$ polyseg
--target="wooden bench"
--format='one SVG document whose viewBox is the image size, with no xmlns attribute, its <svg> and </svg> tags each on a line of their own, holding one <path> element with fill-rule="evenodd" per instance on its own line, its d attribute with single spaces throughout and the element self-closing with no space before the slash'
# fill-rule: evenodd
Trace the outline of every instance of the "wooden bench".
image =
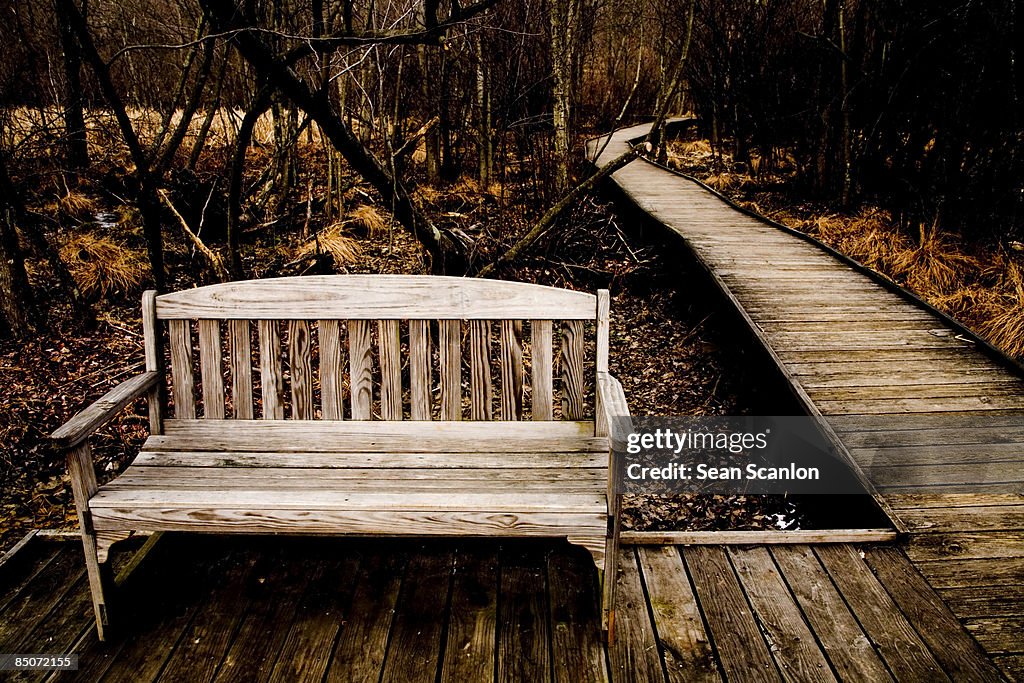
<svg viewBox="0 0 1024 683">
<path fill-rule="evenodd" d="M 608 374 L 609 297 L 606 290 L 591 294 L 522 283 L 429 276 L 352 275 L 273 279 L 227 283 L 157 296 L 152 290 L 142 297 L 146 372 L 119 385 L 51 435 L 67 453 L 100 638 L 108 624 L 109 546 L 136 531 L 414 536 L 563 537 L 588 549 L 604 578 L 602 622 L 610 633 L 618 534 L 617 502 L 609 475 L 609 423 L 628 412 L 620 383 Z M 125 473 L 98 487 L 87 437 L 129 403 L 147 395 L 151 435 Z M 165 347 L 169 349 L 170 377 L 164 375 Z"/>
</svg>

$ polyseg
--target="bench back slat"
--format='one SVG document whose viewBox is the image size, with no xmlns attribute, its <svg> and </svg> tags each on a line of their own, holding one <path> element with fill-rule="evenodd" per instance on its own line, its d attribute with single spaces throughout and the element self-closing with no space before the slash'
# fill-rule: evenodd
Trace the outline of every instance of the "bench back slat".
<svg viewBox="0 0 1024 683">
<path fill-rule="evenodd" d="M 385 292 L 394 292 L 398 283 L 427 281 L 414 292 L 464 288 L 463 294 L 438 294 L 445 307 L 457 299 L 465 317 L 393 317 L 399 302 L 375 318 L 367 314 L 334 317 L 322 308 L 313 317 L 301 317 L 292 309 L 277 317 L 260 317 L 265 308 L 254 302 L 247 318 L 241 309 L 218 318 L 206 315 L 212 303 L 224 307 L 224 293 L 270 292 L 266 298 L 283 306 L 284 292 L 299 292 L 298 310 L 305 306 L 308 281 L 296 290 L 291 281 L 264 281 L 254 290 L 246 282 L 191 291 L 189 297 L 149 295 L 148 334 L 155 339 L 155 365 L 163 358 L 162 343 L 169 354 L 175 419 L 308 420 L 521 421 L 584 420 L 594 415 L 591 373 L 607 366 L 608 314 L 607 297 L 558 290 L 519 283 L 490 283 L 482 290 L 469 280 L 420 276 L 356 278 L 366 299 L 380 299 L 374 285 L 381 279 Z M 478 312 L 498 305 L 485 297 L 481 309 L 472 300 L 472 293 L 511 284 L 509 300 L 525 306 L 525 292 L 532 291 L 537 313 L 519 318 L 507 314 L 484 316 Z M 354 275 L 304 279 L 330 283 L 327 310 L 342 300 L 337 293 L 350 291 Z M 569 312 L 554 313 L 550 301 L 569 302 Z M 424 310 L 412 294 L 406 310 Z M 191 318 L 181 317 L 186 303 L 193 308 Z M 588 302 L 589 312 L 585 317 L 580 302 Z"/>
<path fill-rule="evenodd" d="M 179 419 L 195 419 L 195 407 L 193 391 L 194 383 L 193 379 L 191 327 L 189 320 L 170 320 L 168 327 L 169 343 L 172 374 L 172 396 L 174 404 L 174 416 Z"/>
<path fill-rule="evenodd" d="M 585 409 L 584 396 L 584 333 L 582 321 L 563 321 L 562 330 L 561 367 L 561 378 L 562 414 L 565 419 L 574 420 L 583 419 Z"/>
<path fill-rule="evenodd" d="M 402 371 L 400 333 L 399 320 L 379 320 L 378 325 L 378 334 L 379 360 L 381 373 L 380 390 L 380 412 L 382 420 L 402 420 L 403 416 L 401 369 Z"/>
<path fill-rule="evenodd" d="M 429 323 L 425 320 L 409 320 L 409 344 L 410 410 L 411 420 L 431 420 L 431 344 Z"/>
<path fill-rule="evenodd" d="M 503 420 L 516 421 L 522 419 L 523 405 L 522 320 L 501 320 L 500 364 L 501 384 L 501 415 Z"/>
<path fill-rule="evenodd" d="M 323 319 L 318 321 L 318 336 L 320 347 L 320 375 L 322 418 L 326 420 L 341 420 L 343 416 L 343 390 L 342 375 L 344 366 L 342 353 L 341 322 L 333 319 Z"/>
<path fill-rule="evenodd" d="M 257 325 L 258 329 L 260 357 L 261 396 L 263 412 L 262 419 L 284 420 L 283 389 L 283 376 L 281 364 L 281 344 L 278 320 L 259 320 Z"/>
<path fill-rule="evenodd" d="M 198 320 L 198 327 L 201 384 L 204 412 L 204 417 L 214 419 L 223 419 L 225 415 L 225 402 L 224 385 L 222 371 L 222 357 L 220 325 L 218 320 Z"/>
<path fill-rule="evenodd" d="M 293 419 L 314 419 L 313 396 L 312 346 L 309 323 L 305 320 L 290 320 L 288 326 L 288 348 L 289 366 L 291 381 L 291 402 Z"/>
<path fill-rule="evenodd" d="M 229 339 L 230 377 L 233 407 L 235 419 L 253 420 L 252 363 L 251 331 L 249 320 L 228 320 Z"/>
<path fill-rule="evenodd" d="M 532 320 L 531 325 L 531 384 L 532 414 L 534 421 L 553 420 L 553 386 L 552 379 L 553 367 L 552 348 L 553 322 L 549 320 Z"/>
<path fill-rule="evenodd" d="M 471 395 L 470 416 L 472 420 L 493 420 L 493 403 L 490 356 L 491 356 L 491 325 L 489 321 L 483 320 L 472 320 L 470 324 L 470 368 L 471 372 L 470 391 Z"/>
<path fill-rule="evenodd" d="M 348 325 L 350 378 L 350 395 L 352 420 L 371 420 L 372 400 L 372 368 L 370 323 L 364 320 L 349 320 Z"/>
<path fill-rule="evenodd" d="M 439 334 L 439 356 L 440 406 L 440 416 L 442 420 L 461 420 L 462 416 L 461 373 L 461 320 L 438 320 Z"/>
</svg>

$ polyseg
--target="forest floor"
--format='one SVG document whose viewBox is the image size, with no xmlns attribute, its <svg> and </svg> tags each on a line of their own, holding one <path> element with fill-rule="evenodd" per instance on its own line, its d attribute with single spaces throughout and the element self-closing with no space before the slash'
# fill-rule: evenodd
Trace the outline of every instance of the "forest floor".
<svg viewBox="0 0 1024 683">
<path fill-rule="evenodd" d="M 143 367 L 139 301 L 149 275 L 137 215 L 96 182 L 62 196 L 36 198 L 35 210 L 49 212 L 62 227 L 56 238 L 74 275 L 94 301 L 97 323 L 89 330 L 73 323 L 66 301 L 38 262 L 28 263 L 35 287 L 48 298 L 50 329 L 27 340 L 0 342 L 0 380 L 5 384 L 0 416 L 0 552 L 33 528 L 71 529 L 77 522 L 63 457 L 49 446 L 45 436 L 89 402 Z M 629 233 L 612 203 L 593 197 L 586 199 L 525 259 L 496 273 L 498 277 L 590 291 L 607 286 L 612 292 L 611 371 L 621 379 L 634 415 L 738 415 L 756 412 L 763 384 L 748 373 L 750 363 L 713 300 L 697 293 L 676 249 L 655 237 Z M 314 273 L 426 273 L 419 245 L 380 209 L 372 191 L 354 178 L 345 178 L 344 209 L 334 221 L 324 221 L 320 185 L 326 163 L 317 150 L 306 150 L 295 191 L 284 211 L 267 221 L 250 217 L 243 245 L 245 266 L 252 277 Z M 797 503 L 776 496 L 634 496 L 625 501 L 625 526 L 645 530 L 796 529 L 808 523 L 807 511 Z M 540 206 L 526 182 L 510 182 L 481 193 L 473 180 L 464 177 L 421 193 L 434 220 L 454 224 L 477 241 L 479 257 L 487 261 L 527 231 Z M 94 458 L 101 483 L 127 467 L 147 433 L 145 406 L 140 402 L 106 427 L 94 438 Z M 206 264 L 169 218 L 167 225 L 167 260 L 172 290 L 209 283 Z M 184 181 L 177 196 L 188 202 L 189 185 Z M 215 234 L 207 234 L 210 246 L 219 247 Z"/>
<path fill-rule="evenodd" d="M 744 208 L 808 234 L 908 290 L 960 322 L 1011 357 L 1024 360 L 1024 244 L 1014 241 L 995 243 L 980 240 L 968 241 L 957 235 L 920 226 L 901 226 L 895 214 L 880 203 L 867 201 L 848 211 L 813 200 L 796 180 L 795 166 L 783 156 L 774 169 L 752 173 L 750 168 L 758 165 L 734 163 L 727 153 L 714 153 L 709 142 L 692 133 L 668 144 L 668 167 L 697 178 Z"/>
</svg>

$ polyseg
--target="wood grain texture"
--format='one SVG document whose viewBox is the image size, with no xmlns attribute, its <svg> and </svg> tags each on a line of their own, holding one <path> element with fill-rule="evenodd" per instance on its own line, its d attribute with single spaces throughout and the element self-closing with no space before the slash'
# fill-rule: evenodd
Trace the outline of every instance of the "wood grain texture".
<svg viewBox="0 0 1024 683">
<path fill-rule="evenodd" d="M 392 626 L 392 638 L 401 643 L 402 647 L 391 650 L 385 662 L 381 676 L 381 683 L 435 683 L 438 673 L 443 621 L 436 617 L 445 610 L 447 604 L 452 566 L 451 550 L 441 547 L 418 553 L 410 561 L 403 584 L 402 599 L 397 607 Z"/>
<path fill-rule="evenodd" d="M 289 320 L 288 325 L 288 351 L 291 386 L 291 418 L 299 420 L 309 420 L 314 418 L 313 395 L 312 344 L 309 323 L 305 320 Z"/>
<path fill-rule="evenodd" d="M 503 599 L 497 639 L 497 681 L 512 683 L 523 681 L 534 681 L 540 683 L 551 680 L 550 628 L 547 614 L 544 572 L 538 561 L 530 557 L 531 553 L 525 551 L 526 558 L 510 561 L 504 558 L 500 581 L 500 588 Z"/>
<path fill-rule="evenodd" d="M 228 320 L 230 358 L 229 361 L 234 415 L 235 419 L 249 420 L 253 419 L 252 360 L 250 325 L 249 320 Z"/>
<path fill-rule="evenodd" d="M 341 326 L 338 320 L 320 319 L 318 323 L 318 338 L 320 346 L 320 374 L 322 417 L 325 420 L 343 420 L 344 409 L 343 396 L 343 357 L 341 333 Z"/>
<path fill-rule="evenodd" d="M 160 334 L 161 327 L 156 315 L 155 305 L 156 290 L 148 290 L 143 294 L 142 303 L 143 343 L 145 359 L 145 371 L 157 372 L 162 378 L 164 371 L 163 355 L 161 351 Z M 165 385 L 161 382 L 150 391 L 148 398 L 148 408 L 150 428 L 150 434 L 161 434 L 163 414 L 162 402 Z"/>
<path fill-rule="evenodd" d="M 355 320 L 393 319 L 450 319 L 551 318 L 593 320 L 595 316 L 595 298 L 592 294 L 526 283 L 455 277 L 402 275 L 330 275 L 239 281 L 197 288 L 156 296 L 156 312 L 160 319 L 200 318 L 303 319 L 332 318 Z"/>
<path fill-rule="evenodd" d="M 913 626 L 899 610 L 891 597 L 851 545 L 817 546 L 815 552 L 840 592 L 845 596 L 851 609 L 897 680 L 949 680 L 942 668 Z"/>
<path fill-rule="evenodd" d="M 658 652 L 658 643 L 653 624 L 648 613 L 639 569 L 634 549 L 621 549 L 619 553 L 616 576 L 606 578 L 617 582 L 615 637 L 608 647 L 608 663 L 612 680 L 624 680 L 653 683 L 666 680 Z"/>
<path fill-rule="evenodd" d="M 728 679 L 776 681 L 780 676 L 751 608 L 726 556 L 724 549 L 706 546 L 692 546 L 681 550 L 719 656 L 721 666 Z"/>
<path fill-rule="evenodd" d="M 777 568 L 767 548 L 747 548 L 733 547 L 728 549 L 728 554 L 760 624 L 773 645 L 772 653 L 784 677 L 795 680 L 808 681 L 836 681 L 825 655 L 819 648 L 812 633 L 804 621 L 800 609 Z"/>
<path fill-rule="evenodd" d="M 553 353 L 552 349 L 553 339 L 553 324 L 551 320 L 532 320 L 531 325 L 531 411 L 533 420 L 553 420 Z"/>
<path fill-rule="evenodd" d="M 497 607 L 499 563 L 496 548 L 490 545 L 475 544 L 457 546 L 455 554 L 447 638 L 440 680 L 446 683 L 493 680 L 496 657 Z"/>
<path fill-rule="evenodd" d="M 145 395 L 159 382 L 160 376 L 155 372 L 145 372 L 121 383 L 92 404 L 78 413 L 67 422 L 51 434 L 50 438 L 58 448 L 69 448 L 77 445 L 110 420 L 122 409 L 132 401 Z"/>
<path fill-rule="evenodd" d="M 592 587 L 595 583 L 590 558 L 557 551 L 549 555 L 547 563 L 547 579 L 549 591 L 549 616 L 551 623 L 551 637 L 553 668 L 553 680 L 557 683 L 574 683 L 578 681 L 608 682 L 608 675 L 600 627 L 600 616 Z"/>
<path fill-rule="evenodd" d="M 721 680 L 715 661 L 709 637 L 705 630 L 697 601 L 692 589 L 678 549 L 670 546 L 639 548 L 638 555 L 651 603 L 653 616 L 664 656 L 666 670 L 669 681 L 689 682 Z"/>
<path fill-rule="evenodd" d="M 562 326 L 561 339 L 561 391 L 562 413 L 563 419 L 574 420 L 582 419 L 585 413 L 584 394 L 584 335 L 583 326 L 580 321 L 565 321 Z"/>
<path fill-rule="evenodd" d="M 284 418 L 283 392 L 284 392 L 281 358 L 282 351 L 278 320 L 258 320 L 259 350 L 261 377 L 262 419 L 267 420 L 280 420 Z"/>
<path fill-rule="evenodd" d="M 491 329 L 489 321 L 479 320 L 474 320 L 469 323 L 470 333 L 470 420 L 489 420 L 493 419 L 491 368 L 490 362 L 491 354 Z"/>
<path fill-rule="evenodd" d="M 838 674 L 844 680 L 859 680 L 882 681 L 893 679 L 866 635 L 809 546 L 805 545 L 771 547 L 771 552 L 816 638 Z"/>
<path fill-rule="evenodd" d="M 500 370 L 501 392 L 501 408 L 503 420 L 521 420 L 523 411 L 523 386 L 524 370 L 522 356 L 522 322 L 518 320 L 502 320 L 500 327 Z"/>
<path fill-rule="evenodd" d="M 379 358 L 381 375 L 380 394 L 380 400 L 381 420 L 403 420 L 402 373 L 401 347 L 399 321 L 395 320 L 381 320 L 377 322 Z"/>
<path fill-rule="evenodd" d="M 439 330 L 440 396 L 440 416 L 442 420 L 462 420 L 461 348 L 461 320 L 439 320 L 438 324 Z"/>
<path fill-rule="evenodd" d="M 916 571 L 902 551 L 894 547 L 872 547 L 865 550 L 865 560 L 896 603 L 914 624 L 917 631 L 946 671 L 954 680 L 999 681 L 1001 677 L 997 669 L 979 646 L 962 628 L 956 617 L 921 575 Z"/>
<path fill-rule="evenodd" d="M 194 382 L 192 364 L 192 339 L 189 321 L 185 320 L 175 320 L 168 323 L 172 377 L 172 395 L 175 417 L 179 419 L 195 419 L 195 406 L 193 390 Z"/>
<path fill-rule="evenodd" d="M 353 420 L 371 420 L 372 404 L 372 367 L 370 322 L 362 320 L 348 320 L 348 336 L 349 354 L 351 415 Z"/>
<path fill-rule="evenodd" d="M 425 320 L 409 320 L 409 364 L 410 386 L 410 411 L 411 419 L 419 421 L 430 420 L 432 411 L 431 386 L 431 348 L 429 322 Z"/>
<path fill-rule="evenodd" d="M 225 415 L 225 398 L 223 378 L 223 367 L 220 328 L 219 320 L 198 320 L 198 329 L 201 379 L 203 405 L 203 417 L 209 419 L 223 419 Z"/>
</svg>

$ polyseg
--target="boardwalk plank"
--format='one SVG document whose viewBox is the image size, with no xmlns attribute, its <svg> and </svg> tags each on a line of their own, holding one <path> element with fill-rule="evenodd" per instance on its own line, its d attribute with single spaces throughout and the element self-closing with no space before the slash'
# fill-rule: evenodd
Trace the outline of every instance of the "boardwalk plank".
<svg viewBox="0 0 1024 683">
<path fill-rule="evenodd" d="M 715 662 L 709 638 L 705 630 L 699 608 L 678 548 L 672 546 L 640 547 L 638 553 L 650 599 L 654 619 L 669 681 L 721 681 Z"/>
<path fill-rule="evenodd" d="M 771 553 L 779 566 L 805 617 L 835 670 L 843 680 L 883 681 L 892 679 L 882 660 L 810 547 L 805 545 L 772 546 Z"/>
<path fill-rule="evenodd" d="M 547 571 L 552 644 L 553 679 L 556 683 L 597 682 L 608 681 L 608 676 L 600 626 L 601 622 L 593 563 L 589 555 L 577 547 L 558 549 L 549 556 Z"/>
<path fill-rule="evenodd" d="M 442 682 L 459 683 L 466 681 L 493 681 L 496 659 L 495 645 L 497 624 L 498 566 L 497 547 L 493 544 L 481 545 L 462 545 L 455 552 L 450 613 L 441 678 Z"/>
<path fill-rule="evenodd" d="M 634 548 L 620 548 L 617 568 L 615 636 L 608 648 L 609 667 L 612 680 L 626 680 L 642 682 L 657 682 L 666 680 L 658 650 L 657 637 L 646 608 L 646 603 Z"/>
<path fill-rule="evenodd" d="M 865 549 L 866 561 L 902 611 L 913 623 L 918 633 L 953 680 L 998 681 L 1000 676 L 996 668 L 978 645 L 963 629 L 955 616 L 899 549 L 891 547 L 873 547 Z"/>
<path fill-rule="evenodd" d="M 723 548 L 714 546 L 690 546 L 682 549 L 683 556 L 720 659 L 720 664 L 727 678 L 749 681 L 776 681 L 780 676 L 758 624 Z"/>
<path fill-rule="evenodd" d="M 897 680 L 949 680 L 942 668 L 912 625 L 902 614 L 889 594 L 860 557 L 852 545 L 823 546 L 816 547 L 815 552 L 869 637 L 874 643 Z"/>
</svg>

